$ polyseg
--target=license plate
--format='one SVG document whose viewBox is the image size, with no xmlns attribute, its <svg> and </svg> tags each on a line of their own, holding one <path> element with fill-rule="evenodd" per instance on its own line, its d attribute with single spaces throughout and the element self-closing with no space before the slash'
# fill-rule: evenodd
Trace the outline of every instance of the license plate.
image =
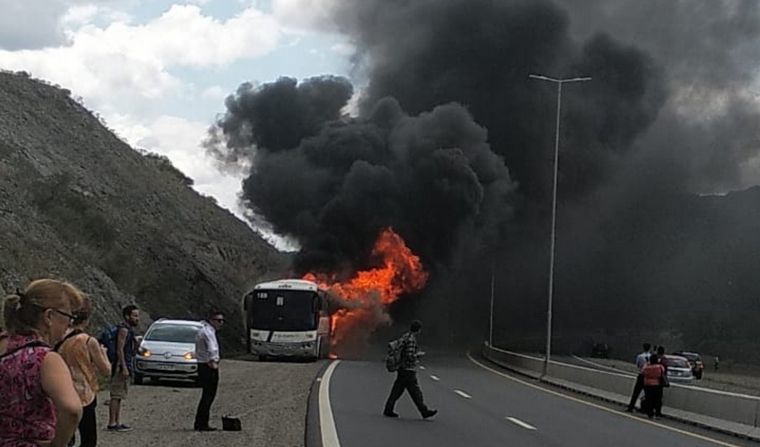
<svg viewBox="0 0 760 447">
<path fill-rule="evenodd" d="M 173 365 L 159 364 L 157 365 L 155 365 L 155 369 L 169 371 L 174 370 L 174 366 Z"/>
</svg>

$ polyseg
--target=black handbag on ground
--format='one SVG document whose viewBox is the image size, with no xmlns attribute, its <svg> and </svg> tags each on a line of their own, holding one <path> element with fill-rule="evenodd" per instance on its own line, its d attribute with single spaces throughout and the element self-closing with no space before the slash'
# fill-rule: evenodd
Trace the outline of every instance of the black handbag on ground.
<svg viewBox="0 0 760 447">
<path fill-rule="evenodd" d="M 235 417 L 227 416 L 222 416 L 222 429 L 225 431 L 242 431 L 241 423 L 240 419 Z"/>
</svg>

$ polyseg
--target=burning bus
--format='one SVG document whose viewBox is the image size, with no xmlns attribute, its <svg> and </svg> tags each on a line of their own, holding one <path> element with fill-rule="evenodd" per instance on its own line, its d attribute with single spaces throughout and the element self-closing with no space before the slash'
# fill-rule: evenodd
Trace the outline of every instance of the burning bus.
<svg viewBox="0 0 760 447">
<path fill-rule="evenodd" d="M 272 357 L 291 357 L 306 358 L 314 360 L 327 357 L 330 351 L 332 333 L 327 299 L 324 291 L 320 290 L 317 284 L 311 281 L 296 279 L 286 279 L 258 284 L 244 296 L 243 303 L 247 336 L 248 351 L 263 360 Z"/>
</svg>

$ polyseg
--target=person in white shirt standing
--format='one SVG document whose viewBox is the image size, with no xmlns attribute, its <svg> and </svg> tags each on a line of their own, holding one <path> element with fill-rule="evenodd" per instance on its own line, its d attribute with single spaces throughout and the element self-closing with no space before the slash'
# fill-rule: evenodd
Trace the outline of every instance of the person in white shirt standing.
<svg viewBox="0 0 760 447">
<path fill-rule="evenodd" d="M 636 367 L 639 372 L 637 377 L 632 395 L 628 406 L 626 410 L 628 412 L 634 412 L 636 402 L 638 399 L 640 394 L 644 389 L 644 377 L 641 372 L 643 367 L 647 365 L 651 354 L 651 345 L 648 343 L 644 343 L 642 347 L 643 351 L 636 356 L 635 361 Z"/>
<path fill-rule="evenodd" d="M 195 349 L 198 366 L 199 382 L 202 387 L 202 395 L 196 413 L 194 427 L 195 431 L 213 431 L 217 429 L 209 425 L 210 411 L 211 406 L 216 396 L 219 379 L 219 369 L 220 353 L 216 333 L 224 324 L 224 316 L 222 312 L 212 311 L 203 323 L 203 327 L 199 330 L 196 336 Z"/>
</svg>

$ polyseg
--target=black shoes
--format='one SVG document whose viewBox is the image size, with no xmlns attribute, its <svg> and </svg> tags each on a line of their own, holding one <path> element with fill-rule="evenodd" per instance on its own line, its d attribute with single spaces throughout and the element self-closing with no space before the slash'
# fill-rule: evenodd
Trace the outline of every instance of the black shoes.
<svg viewBox="0 0 760 447">
<path fill-rule="evenodd" d="M 195 427 L 195 431 L 203 432 L 207 432 L 216 431 L 217 429 L 216 427 L 208 426 L 204 427 Z"/>
<path fill-rule="evenodd" d="M 438 410 L 431 410 L 429 409 L 422 412 L 422 416 L 424 419 L 428 419 L 434 416 L 438 413 Z M 400 416 L 398 414 L 392 411 L 387 411 L 387 410 L 383 412 L 384 417 L 397 418 Z"/>
<path fill-rule="evenodd" d="M 423 411 L 422 416 L 425 420 L 434 416 L 438 413 L 438 410 L 428 410 L 424 412 Z"/>
</svg>

